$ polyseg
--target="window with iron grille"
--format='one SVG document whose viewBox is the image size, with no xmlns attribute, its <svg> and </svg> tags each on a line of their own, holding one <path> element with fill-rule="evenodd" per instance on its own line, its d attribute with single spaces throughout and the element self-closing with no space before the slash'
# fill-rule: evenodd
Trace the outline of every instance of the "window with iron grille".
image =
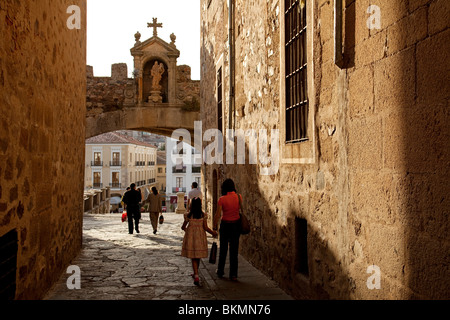
<svg viewBox="0 0 450 320">
<path fill-rule="evenodd" d="M 18 238 L 16 230 L 13 230 L 8 233 L 0 238 L 0 300 L 12 300 L 15 298 L 16 286 L 17 254 L 18 246 Z"/>
<path fill-rule="evenodd" d="M 286 127 L 286 142 L 293 143 L 308 140 L 307 130 L 308 108 L 307 79 L 307 37 L 306 4 L 306 0 L 285 0 L 285 65 L 286 111 L 285 115 Z"/>
<path fill-rule="evenodd" d="M 222 87 L 222 68 L 220 68 L 217 73 L 217 115 L 218 127 L 217 127 L 222 133 L 222 117 L 223 119 L 222 112 L 223 106 Z"/>
</svg>

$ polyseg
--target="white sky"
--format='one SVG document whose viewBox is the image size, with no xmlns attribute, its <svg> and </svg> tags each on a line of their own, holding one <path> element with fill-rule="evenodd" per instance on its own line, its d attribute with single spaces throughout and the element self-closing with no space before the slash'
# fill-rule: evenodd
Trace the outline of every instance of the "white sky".
<svg viewBox="0 0 450 320">
<path fill-rule="evenodd" d="M 200 0 L 87 0 L 87 64 L 94 67 L 94 76 L 111 76 L 111 65 L 115 63 L 127 63 L 130 78 L 133 70 L 133 58 L 130 53 L 130 49 L 135 45 L 135 34 L 138 30 L 141 34 L 141 43 L 153 36 L 153 28 L 147 28 L 147 23 L 152 23 L 152 17 L 158 18 L 158 23 L 163 23 L 163 28 L 158 28 L 158 37 L 170 44 L 170 33 L 176 34 L 176 46 L 180 52 L 180 56 L 177 61 L 178 65 L 188 64 L 191 68 L 191 79 L 200 80 Z"/>
</svg>

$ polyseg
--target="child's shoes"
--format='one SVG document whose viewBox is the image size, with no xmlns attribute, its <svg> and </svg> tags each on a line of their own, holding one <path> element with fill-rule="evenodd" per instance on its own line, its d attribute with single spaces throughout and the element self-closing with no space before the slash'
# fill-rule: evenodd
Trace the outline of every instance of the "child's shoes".
<svg viewBox="0 0 450 320">
<path fill-rule="evenodd" d="M 199 286 L 200 285 L 199 280 L 199 276 L 197 275 L 193 275 L 194 281 L 194 285 Z"/>
</svg>

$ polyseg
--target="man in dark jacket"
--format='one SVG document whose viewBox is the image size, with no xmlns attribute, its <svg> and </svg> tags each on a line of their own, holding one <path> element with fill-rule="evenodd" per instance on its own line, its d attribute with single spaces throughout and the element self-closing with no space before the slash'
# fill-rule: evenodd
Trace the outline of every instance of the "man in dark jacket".
<svg viewBox="0 0 450 320">
<path fill-rule="evenodd" d="M 127 208 L 127 212 L 129 231 L 130 234 L 133 234 L 133 220 L 134 218 L 136 232 L 139 233 L 139 220 L 141 217 L 140 208 L 139 204 L 142 199 L 141 193 L 136 190 L 136 186 L 133 182 L 130 186 L 131 189 L 124 194 L 122 201 L 126 204 Z"/>
</svg>

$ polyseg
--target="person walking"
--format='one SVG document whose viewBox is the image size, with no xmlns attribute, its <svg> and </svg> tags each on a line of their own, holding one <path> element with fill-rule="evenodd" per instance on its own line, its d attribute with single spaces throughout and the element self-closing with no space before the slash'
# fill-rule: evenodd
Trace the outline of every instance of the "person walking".
<svg viewBox="0 0 450 320">
<path fill-rule="evenodd" d="M 125 194 L 125 193 L 131 189 L 132 188 L 128 187 L 127 186 L 126 191 L 122 196 L 121 201 L 122 208 L 123 208 L 125 212 L 126 208 L 126 204 L 123 202 L 123 198 Z"/>
<path fill-rule="evenodd" d="M 219 221 L 221 219 L 220 228 L 220 237 L 219 244 L 220 244 L 217 274 L 221 279 L 224 274 L 225 263 L 228 251 L 228 246 L 230 249 L 230 263 L 229 276 L 231 280 L 236 281 L 238 273 L 238 256 L 240 232 L 239 197 L 242 203 L 242 196 L 237 194 L 236 193 L 235 185 L 232 179 L 226 179 L 222 184 L 222 197 L 219 198 L 216 214 L 214 218 L 213 230 L 217 230 Z"/>
<path fill-rule="evenodd" d="M 162 203 L 161 198 L 158 192 L 156 187 L 152 187 L 152 191 L 148 196 L 145 202 L 149 204 L 148 206 L 149 214 L 153 230 L 153 234 L 157 234 L 158 220 L 159 216 L 162 210 Z"/>
<path fill-rule="evenodd" d="M 200 198 L 201 201 L 202 199 L 202 194 L 201 192 L 198 188 L 198 186 L 197 182 L 193 182 L 191 186 L 191 191 L 189 191 L 188 196 L 187 208 L 187 212 L 189 212 L 190 208 L 190 203 L 192 199 L 196 197 Z"/>
<path fill-rule="evenodd" d="M 139 221 L 141 217 L 140 208 L 139 204 L 142 200 L 140 192 L 136 190 L 136 186 L 133 182 L 130 186 L 130 190 L 125 193 L 122 200 L 126 204 L 129 232 L 129 234 L 133 234 L 133 219 L 134 221 L 134 226 L 137 233 L 139 233 Z"/>
<path fill-rule="evenodd" d="M 207 223 L 207 215 L 202 210 L 202 202 L 200 198 L 196 197 L 192 199 L 190 212 L 184 214 L 184 222 L 181 229 L 185 231 L 185 234 L 183 240 L 181 255 L 191 259 L 192 263 L 194 283 L 195 285 L 199 285 L 199 275 L 198 271 L 201 258 L 206 258 L 208 255 L 208 250 L 206 232 L 210 233 L 213 237 L 217 237 L 217 232 L 210 229 Z"/>
</svg>

